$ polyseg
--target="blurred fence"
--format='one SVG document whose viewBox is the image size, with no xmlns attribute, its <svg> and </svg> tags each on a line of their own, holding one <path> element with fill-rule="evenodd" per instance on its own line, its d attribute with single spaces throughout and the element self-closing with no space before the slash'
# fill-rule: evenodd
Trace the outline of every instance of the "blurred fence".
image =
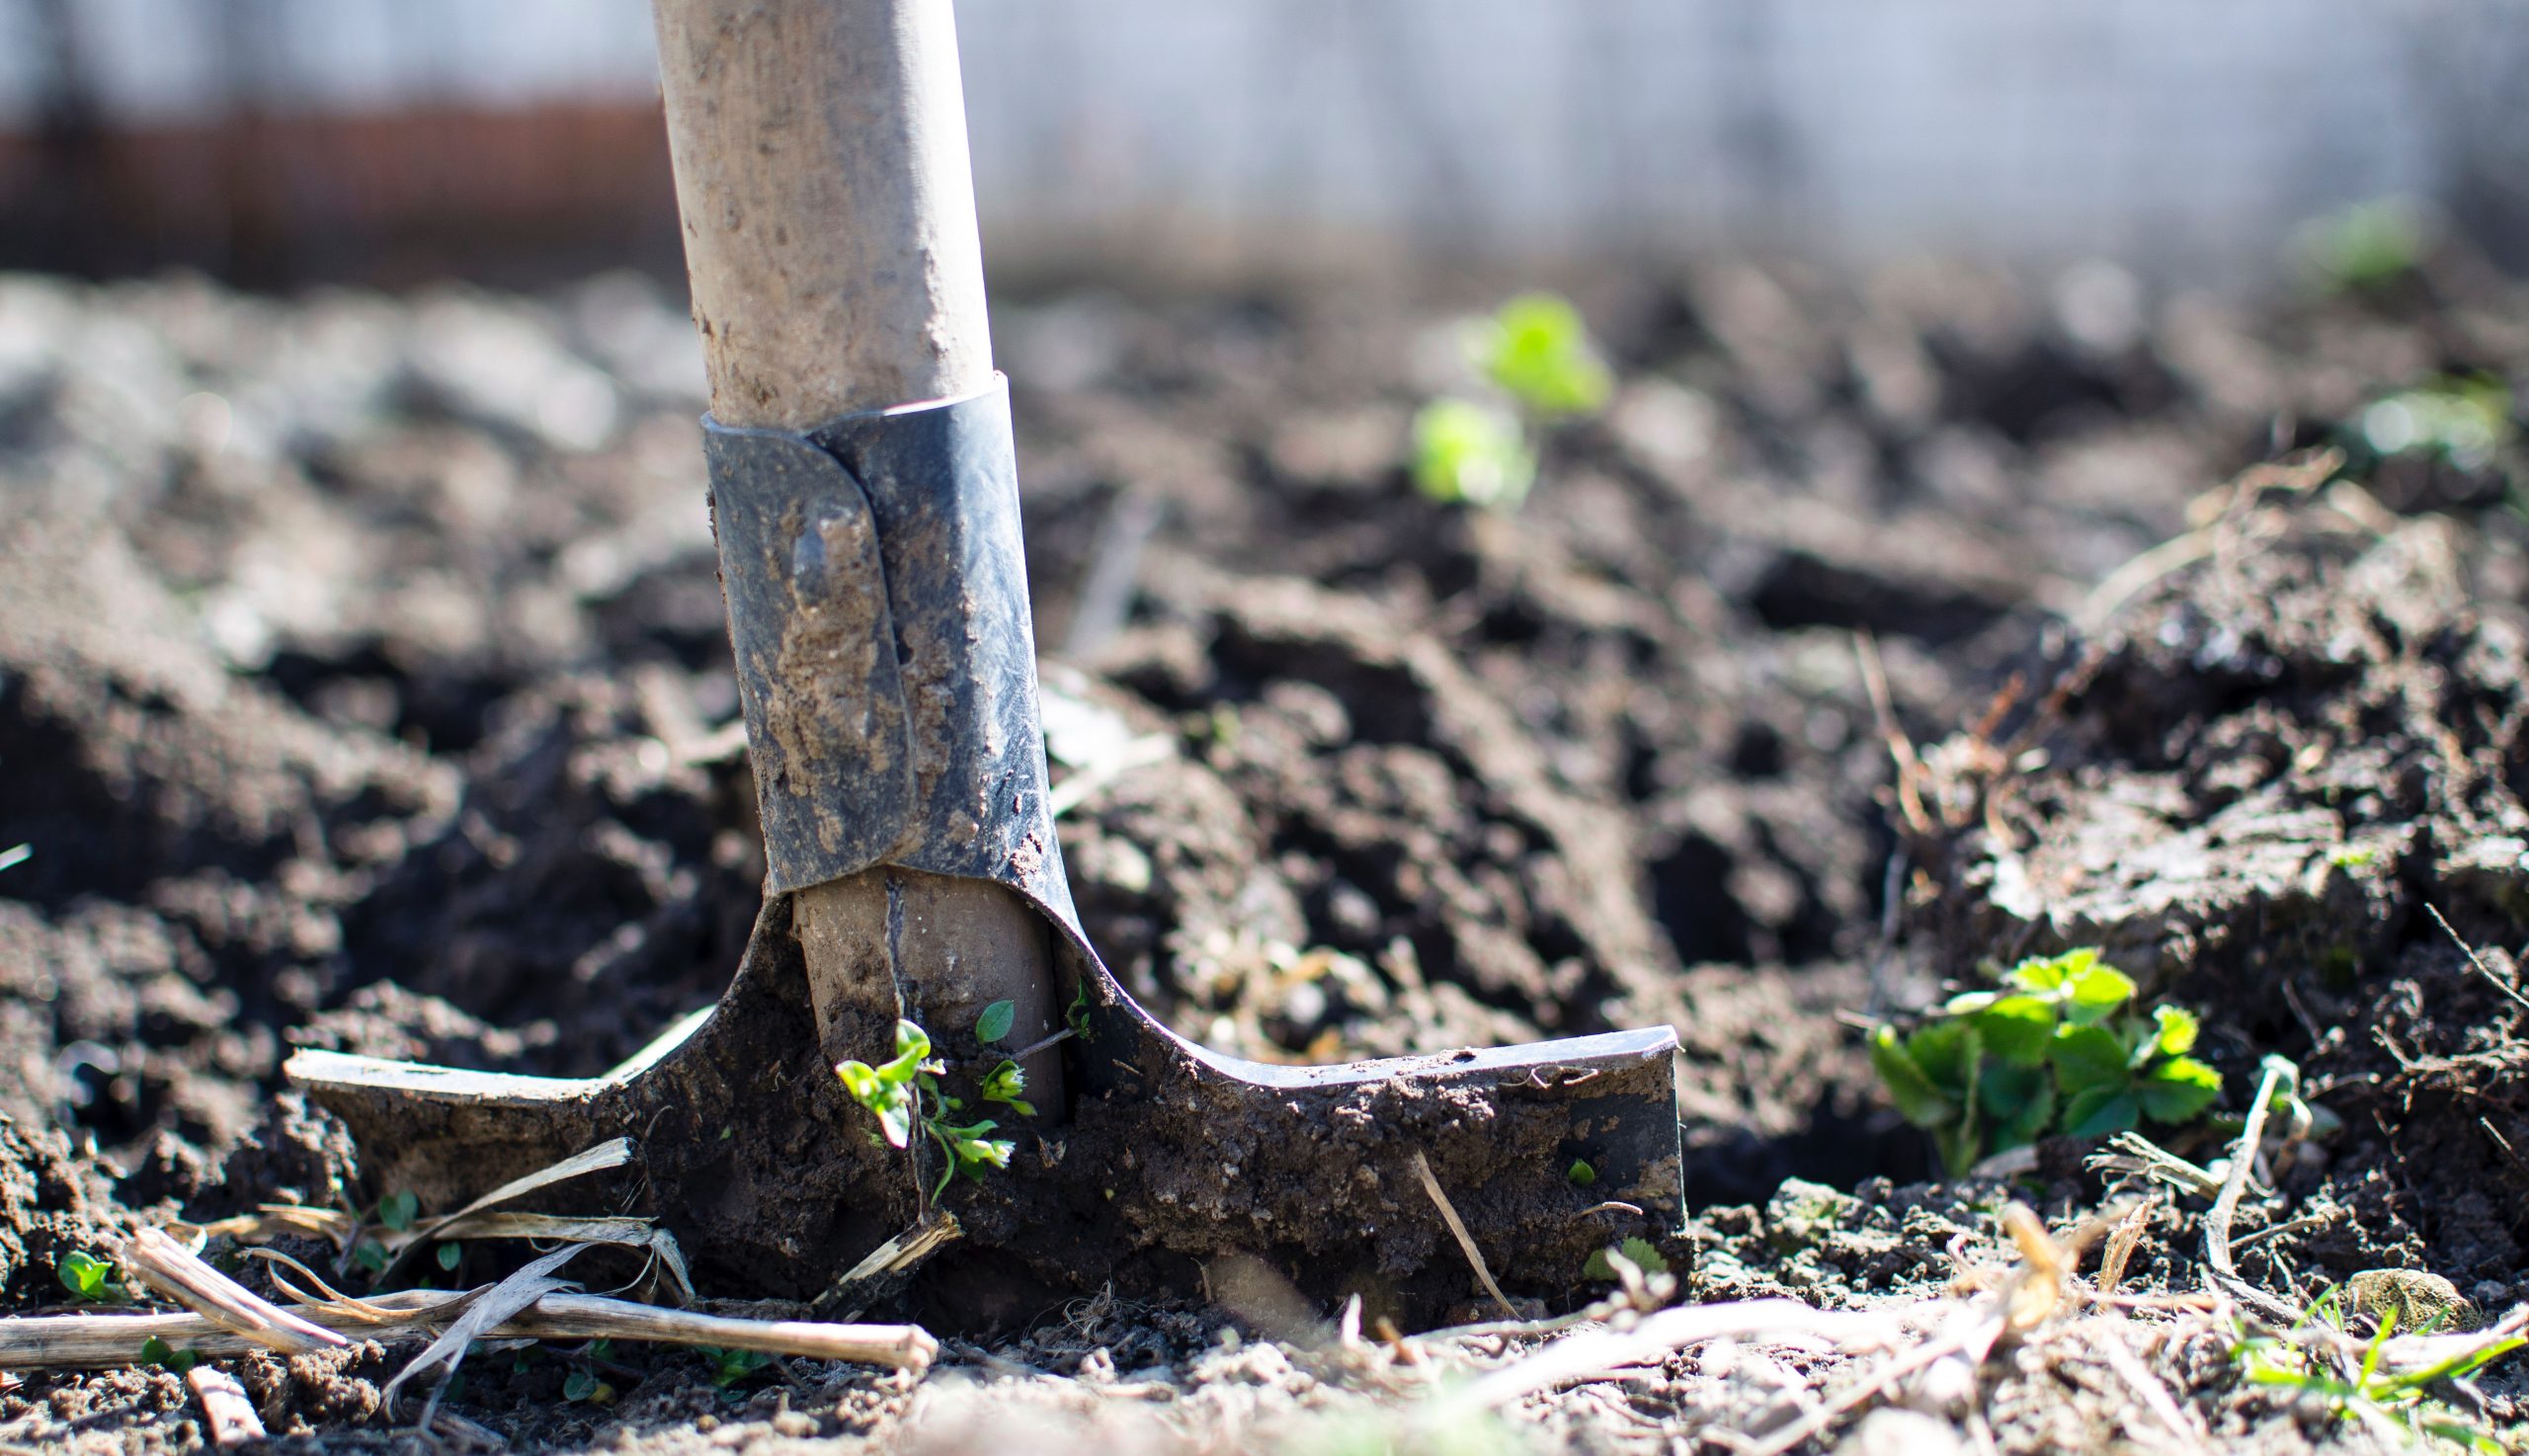
<svg viewBox="0 0 2529 1456">
<path fill-rule="evenodd" d="M 959 0 L 978 185 L 997 265 L 1217 272 L 1440 251 L 1480 257 L 1676 253 L 1717 243 L 1857 257 L 1932 249 L 2034 263 L 2107 253 L 2149 270 L 2218 278 L 2262 272 L 2297 222 L 2352 201 L 2399 193 L 2437 202 L 2499 252 L 2518 255 L 2529 228 L 2529 0 Z M 111 271 L 180 259 L 239 274 L 394 274 L 527 259 L 569 265 L 635 259 L 672 268 L 676 245 L 641 0 L 0 0 L 0 261 Z"/>
</svg>

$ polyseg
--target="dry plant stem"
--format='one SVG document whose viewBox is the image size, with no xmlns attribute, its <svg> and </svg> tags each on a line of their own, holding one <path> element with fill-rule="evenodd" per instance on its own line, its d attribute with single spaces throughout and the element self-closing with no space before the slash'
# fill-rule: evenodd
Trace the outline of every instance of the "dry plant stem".
<svg viewBox="0 0 2529 1456">
<path fill-rule="evenodd" d="M 343 1335 L 277 1307 L 198 1257 L 192 1251 L 157 1229 L 143 1228 L 127 1243 L 124 1253 L 144 1283 L 207 1320 L 267 1349 L 287 1355 L 349 1344 Z"/>
<path fill-rule="evenodd" d="M 2459 947 L 2478 974 L 2496 990 L 2523 1009 L 2529 1009 L 2529 997 L 2496 975 L 2472 945 L 2459 935 L 2437 908 L 2427 902 L 2426 909 L 2433 919 Z"/>
<path fill-rule="evenodd" d="M 226 1372 L 207 1365 L 198 1365 L 186 1374 L 186 1382 L 202 1407 L 212 1446 L 222 1450 L 267 1438 L 267 1432 L 252 1402 L 238 1381 Z"/>
<path fill-rule="evenodd" d="M 1508 1317 L 1516 1321 L 1520 1315 L 1507 1298 L 1495 1279 L 1480 1250 L 1431 1171 L 1424 1153 L 1417 1149 L 1412 1158 L 1413 1166 L 1426 1190 L 1456 1240 L 1482 1285 Z"/>
<path fill-rule="evenodd" d="M 556 1272 L 590 1245 L 570 1245 L 537 1257 L 491 1286 L 475 1291 L 450 1324 L 381 1389 L 381 1406 L 390 1417 L 397 1410 L 399 1392 L 411 1381 L 437 1370 L 418 1424 L 428 1429 L 449 1382 L 481 1337 L 543 1296 L 570 1287 Z"/>
<path fill-rule="evenodd" d="M 2269 1058 L 2241 1135 L 2232 1152 L 2230 1170 L 2206 1221 L 2205 1247 L 2211 1279 L 2218 1291 L 2235 1296 L 2288 1327 L 2299 1322 L 2299 1312 L 2249 1285 L 2237 1272 L 2232 1250 L 2232 1227 L 2258 1149 L 2274 1094 L 2297 1082 L 2297 1068 L 2279 1058 Z"/>
<path fill-rule="evenodd" d="M 2146 1197 L 2126 1213 L 2111 1232 L 2102 1255 L 2097 1281 L 2101 1297 L 2113 1297 L 2151 1217 L 2156 1201 Z"/>
<path fill-rule="evenodd" d="M 657 1307 L 593 1295 L 552 1292 L 486 1333 L 485 1338 L 612 1339 L 728 1348 L 880 1365 L 920 1372 L 936 1357 L 938 1342 L 921 1326 L 749 1321 Z M 116 1315 L 96 1314 L 0 1319 L 0 1366 L 15 1368 L 123 1368 L 140 1364 L 142 1346 L 154 1336 L 173 1349 L 193 1349 L 207 1358 L 234 1357 L 267 1347 L 195 1314 Z M 330 1303 L 303 1306 L 299 1313 L 337 1336 L 407 1344 L 427 1341 L 480 1292 L 404 1291 L 349 1306 Z M 379 1323 L 372 1313 L 383 1310 L 398 1323 Z"/>
<path fill-rule="evenodd" d="M 2199 1421 L 2192 1421 L 2177 1404 L 2165 1384 L 2144 1364 L 2124 1342 L 2121 1335 L 2130 1325 L 2121 1315 L 2085 1322 L 2079 1328 L 2088 1335 L 2090 1343 L 2110 1369 L 2121 1378 L 2185 1450 L 2198 1451 L 2207 1450 L 2207 1436 Z"/>
<path fill-rule="evenodd" d="M 1972 1351 L 1980 1359 L 2006 1323 L 1999 1305 L 1973 1321 L 1963 1322 L 1951 1331 L 1880 1365 L 1861 1383 L 1749 1449 L 1753 1456 L 1781 1456 L 1821 1433 L 1848 1412 L 1882 1395 L 1907 1377 L 1948 1357 Z"/>
<path fill-rule="evenodd" d="M 1718 1339 L 1754 1340 L 1820 1340 L 1844 1349 L 1895 1343 L 1917 1320 L 1957 1309 L 1952 1301 L 1934 1301 L 1894 1310 L 1860 1312 L 1823 1311 L 1790 1299 L 1774 1298 L 1672 1308 L 1645 1318 L 1629 1331 L 1599 1330 L 1575 1334 L 1483 1376 L 1440 1404 L 1446 1408 L 1495 1409 L 1537 1392 L 1601 1376 L 1613 1370 L 1661 1359 L 1677 1349 Z"/>
</svg>

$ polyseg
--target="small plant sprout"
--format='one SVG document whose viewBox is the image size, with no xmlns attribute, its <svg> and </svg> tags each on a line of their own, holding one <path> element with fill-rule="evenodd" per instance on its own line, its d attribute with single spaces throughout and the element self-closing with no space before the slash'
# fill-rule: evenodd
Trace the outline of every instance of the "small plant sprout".
<svg viewBox="0 0 2529 1456">
<path fill-rule="evenodd" d="M 1613 375 L 1592 345 L 1580 312 L 1568 301 L 1548 293 L 1526 293 L 1510 299 L 1491 316 L 1467 326 L 1467 360 L 1495 399 L 1441 398 L 1427 403 L 1414 420 L 1412 470 L 1417 488 L 1429 499 L 1499 511 L 1514 510 L 1524 499 L 1537 473 L 1532 433 L 1555 421 L 1592 414 L 1604 407 L 1613 389 Z"/>
<path fill-rule="evenodd" d="M 917 1124 L 938 1149 L 945 1164 L 931 1196 L 936 1201 L 959 1173 L 981 1182 L 986 1169 L 1005 1169 L 1015 1144 L 985 1136 L 999 1127 L 991 1118 L 960 1124 L 949 1120 L 965 1107 L 962 1099 L 944 1092 L 938 1080 L 947 1068 L 932 1058 L 933 1043 L 925 1029 L 910 1020 L 898 1021 L 895 1059 L 876 1067 L 855 1060 L 838 1064 L 837 1072 L 848 1092 L 879 1121 L 879 1134 L 888 1146 L 908 1148 Z M 1024 1115 L 1033 1115 L 1033 1108 L 1020 1099 L 1024 1080 L 1015 1062 L 1006 1061 L 985 1078 L 984 1097 L 1004 1102 Z"/>
<path fill-rule="evenodd" d="M 410 1229 L 419 1212 L 418 1196 L 408 1190 L 397 1190 L 386 1195 L 378 1205 L 377 1221 L 388 1230 L 400 1233 Z"/>
<path fill-rule="evenodd" d="M 2516 438 L 2510 390 L 2500 379 L 2483 375 L 2451 375 L 2383 397 L 2366 407 L 2358 418 L 2355 445 L 2377 458 L 2420 457 L 2470 472 L 2486 468 Z"/>
<path fill-rule="evenodd" d="M 716 1388 L 727 1391 L 741 1381 L 761 1370 L 770 1363 L 771 1357 L 762 1351 L 703 1347 L 697 1351 L 714 1365 L 710 1378 Z"/>
<path fill-rule="evenodd" d="M 1034 1106 L 1020 1095 L 1024 1090 L 1024 1073 L 1014 1060 L 1004 1059 L 982 1079 L 980 1095 L 984 1101 L 1007 1104 L 1022 1116 L 1035 1116 Z"/>
<path fill-rule="evenodd" d="M 1620 1256 L 1645 1276 L 1670 1273 L 1670 1264 L 1654 1245 L 1638 1236 L 1629 1237 L 1613 1250 L 1601 1250 L 1592 1254 L 1584 1268 L 1584 1277 L 1596 1280 L 1617 1280 L 1620 1276 L 1613 1260 Z"/>
<path fill-rule="evenodd" d="M 2400 1308 L 2393 1305 L 2381 1313 L 2376 1334 L 2364 1344 L 2338 1340 L 2309 1342 L 2241 1333 L 2231 1349 L 2250 1384 L 2291 1391 L 2316 1401 L 2338 1419 L 2356 1420 L 2373 1433 L 2402 1439 L 2445 1442 L 2464 1450 L 2498 1456 L 2508 1448 L 2474 1415 L 2434 1397 L 2434 1386 L 2465 1380 L 2529 1342 L 2519 1335 L 2490 1337 L 2465 1345 L 2431 1364 L 2413 1368 L 2390 1368 L 2387 1356 L 2400 1324 Z M 2300 1323 L 2343 1331 L 2340 1290 L 2329 1289 L 2308 1308 Z"/>
<path fill-rule="evenodd" d="M 202 1359 L 199 1351 L 191 1348 L 177 1349 L 170 1347 L 162 1337 L 153 1335 L 144 1339 L 139 1352 L 141 1363 L 155 1366 L 180 1376 L 189 1372 Z"/>
<path fill-rule="evenodd" d="M 2138 988 L 2092 949 L 2025 961 L 2003 975 L 2004 989 L 1956 995 L 1909 1033 L 1881 1024 L 1870 1035 L 1870 1056 L 1901 1114 L 1931 1133 L 1951 1173 L 1961 1174 L 1992 1154 L 2026 1145 L 2053 1131 L 2092 1139 L 2134 1129 L 2146 1118 L 2162 1124 L 2182 1124 L 2201 1114 L 2220 1092 L 2219 1073 L 2190 1055 L 2200 1029 L 2195 1015 L 2177 1007 L 2156 1007 L 2147 1014 L 2130 1007 Z"/>
<path fill-rule="evenodd" d="M 57 1276 L 62 1287 L 77 1301 L 85 1303 L 122 1303 L 127 1297 L 123 1286 L 114 1278 L 114 1265 L 83 1252 L 74 1251 L 63 1257 L 58 1264 Z"/>
<path fill-rule="evenodd" d="M 898 1021 L 894 1059 L 875 1068 L 855 1059 L 838 1064 L 837 1073 L 849 1093 L 878 1120 L 880 1133 L 887 1145 L 902 1149 L 909 1145 L 918 1108 L 918 1082 L 929 1073 L 932 1044 L 926 1031 L 908 1019 Z"/>
<path fill-rule="evenodd" d="M 1581 314 L 1570 302 L 1551 293 L 1533 292 L 1514 297 L 1470 331 L 1470 355 L 1487 379 L 1533 417 L 1547 419 L 1592 414 L 1605 406 L 1613 385 L 1611 372 L 1597 355 Z"/>
<path fill-rule="evenodd" d="M 1418 489 L 1428 499 L 1445 503 L 1463 503 L 1496 510 L 1511 510 L 1523 500 L 1533 482 L 1536 466 L 1519 420 L 1504 409 L 1455 398 L 1432 401 L 1419 412 L 1414 422 L 1414 476 Z"/>
<path fill-rule="evenodd" d="M 584 1368 L 571 1370 L 565 1377 L 562 1394 L 567 1402 L 603 1406 L 612 1404 L 618 1394 L 612 1385 L 594 1372 Z"/>
<path fill-rule="evenodd" d="M 1576 1159 L 1567 1170 L 1567 1179 L 1576 1186 L 1588 1188 L 1597 1182 L 1597 1173 L 1593 1166 L 1586 1159 Z"/>
<path fill-rule="evenodd" d="M 2323 291 L 2355 293 L 2375 291 L 2407 278 L 2419 269 L 2432 241 L 2432 228 L 2418 206 L 2404 198 L 2386 198 L 2357 204 L 2303 226 L 2297 237 L 2298 249 L 2311 279 Z"/>
<path fill-rule="evenodd" d="M 2376 856 L 2376 850 L 2371 848 L 2347 844 L 2332 846 L 2326 852 L 2327 863 L 2334 868 L 2351 869 L 2364 867 L 2372 863 Z"/>
</svg>

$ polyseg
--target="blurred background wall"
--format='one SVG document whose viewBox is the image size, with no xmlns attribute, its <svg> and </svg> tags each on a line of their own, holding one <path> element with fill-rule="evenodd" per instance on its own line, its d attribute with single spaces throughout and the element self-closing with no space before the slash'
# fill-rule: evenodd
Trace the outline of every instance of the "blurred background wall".
<svg viewBox="0 0 2529 1456">
<path fill-rule="evenodd" d="M 2394 195 L 2429 202 L 2498 258 L 2529 256 L 2529 3 L 2518 0 L 959 0 L 978 187 L 997 276 L 1218 277 L 1449 257 L 1481 262 L 1664 257 L 1723 245 L 1853 262 L 1928 250 L 2039 266 L 2103 254 L 2166 278 L 2250 281 L 2272 270 L 2296 224 L 2349 202 Z M 254 284 L 341 277 L 388 283 L 455 273 L 521 283 L 627 261 L 673 275 L 680 265 L 643 0 L 0 0 L 0 264 L 108 275 L 187 264 Z"/>
</svg>

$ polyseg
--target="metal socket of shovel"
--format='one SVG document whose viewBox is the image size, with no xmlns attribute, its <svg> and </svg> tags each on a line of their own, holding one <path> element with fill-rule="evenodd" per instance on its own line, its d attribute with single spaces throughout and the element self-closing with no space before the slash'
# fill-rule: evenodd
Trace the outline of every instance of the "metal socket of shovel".
<svg viewBox="0 0 2529 1456">
<path fill-rule="evenodd" d="M 886 1242 L 948 1213 L 964 1239 L 924 1273 L 938 1317 L 980 1325 L 1026 1316 L 1062 1290 L 1195 1295 L 1215 1259 L 1260 1260 L 1312 1299 L 1358 1293 L 1407 1322 L 1436 1320 L 1471 1288 L 1439 1198 L 1508 1286 L 1552 1297 L 1573 1291 L 1592 1251 L 1675 1228 L 1682 1210 L 1673 1033 L 1667 1028 L 1337 1066 L 1285 1067 L 1235 1060 L 1180 1039 L 1137 1005 L 1101 963 L 1075 915 L 1049 811 L 1007 389 L 992 368 L 949 0 L 656 0 L 667 120 L 713 411 L 704 426 L 712 509 L 770 870 L 765 908 L 726 995 L 607 1077 L 556 1081 L 301 1051 L 286 1076 L 349 1124 L 378 1184 L 441 1207 L 613 1136 L 636 1140 L 613 1198 L 667 1225 L 711 1287 L 816 1297 Z M 888 1062 L 900 1019 L 927 1027 L 964 1118 L 996 1112 L 1009 1166 L 944 1184 L 943 1149 L 924 1135 L 890 1147 L 837 1079 L 840 1061 Z M 977 1095 L 1007 1048 L 1019 1048 L 1032 1117 Z M 1007 1000 L 1014 1024 L 986 1047 L 977 1020 Z"/>
</svg>

